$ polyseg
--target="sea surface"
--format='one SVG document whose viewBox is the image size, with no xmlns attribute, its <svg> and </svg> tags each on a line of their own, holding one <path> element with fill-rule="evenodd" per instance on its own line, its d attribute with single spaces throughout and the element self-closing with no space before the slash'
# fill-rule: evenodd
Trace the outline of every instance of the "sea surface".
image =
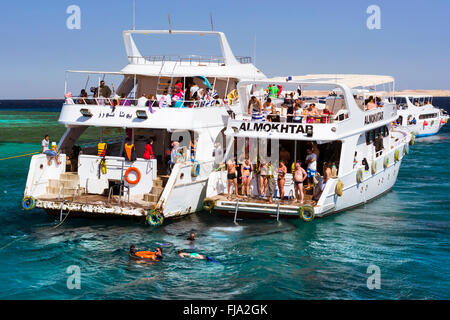
<svg viewBox="0 0 450 320">
<path fill-rule="evenodd" d="M 0 161 L 0 299 L 450 299 L 450 123 L 436 136 L 418 139 L 404 160 L 396 184 L 390 193 L 366 205 L 329 217 L 307 223 L 297 220 L 240 220 L 236 226 L 231 219 L 203 212 L 175 221 L 166 221 L 162 228 L 152 229 L 139 220 L 95 220 L 67 218 L 61 226 L 58 220 L 49 216 L 43 210 L 23 211 L 21 205 L 30 159 L 26 157 Z M 10 156 L 39 150 L 42 133 L 57 127 L 59 134 L 64 131 L 57 122 L 57 108 L 47 101 L 5 101 L 0 101 L 0 159 Z M 152 249 L 163 243 L 164 259 L 160 262 L 139 264 L 128 259 L 128 249 L 131 243 L 139 249 Z M 217 263 L 179 258 L 176 254 L 177 249 L 190 249 L 212 257 Z M 380 289 L 368 289 L 369 266 L 377 266 L 380 272 Z M 67 283 L 72 284 L 71 271 L 80 270 L 80 289 L 69 289 Z M 450 110 L 450 98 L 435 98 L 434 104 Z M 191 230 L 196 232 L 198 239 L 194 245 L 185 240 Z"/>
</svg>

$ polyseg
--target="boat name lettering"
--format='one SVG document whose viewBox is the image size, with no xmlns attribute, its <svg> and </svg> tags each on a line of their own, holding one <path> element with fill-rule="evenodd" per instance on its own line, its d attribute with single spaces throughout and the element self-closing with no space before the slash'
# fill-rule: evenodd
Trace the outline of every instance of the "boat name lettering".
<svg viewBox="0 0 450 320">
<path fill-rule="evenodd" d="M 116 113 L 112 112 L 100 112 L 98 117 L 100 118 L 104 118 L 115 117 L 116 115 Z M 120 111 L 118 116 L 121 118 L 131 119 L 133 116 L 133 114 L 122 112 L 124 111 Z"/>
<path fill-rule="evenodd" d="M 239 131 L 269 132 L 273 131 L 280 133 L 290 133 L 292 134 L 305 133 L 310 130 L 312 134 L 313 127 L 312 125 L 290 124 L 273 123 L 255 122 L 245 122 L 240 125 Z"/>
<path fill-rule="evenodd" d="M 365 116 L 365 125 L 373 123 L 379 121 L 383 120 L 383 112 L 379 112 L 377 113 Z"/>
</svg>

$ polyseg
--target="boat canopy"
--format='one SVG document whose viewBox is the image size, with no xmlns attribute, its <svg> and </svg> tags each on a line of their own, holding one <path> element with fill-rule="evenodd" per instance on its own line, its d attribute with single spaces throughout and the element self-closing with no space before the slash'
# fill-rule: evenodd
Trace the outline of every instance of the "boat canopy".
<svg viewBox="0 0 450 320">
<path fill-rule="evenodd" d="M 364 87 L 368 87 L 380 85 L 394 82 L 394 78 L 390 76 L 380 75 L 371 75 L 349 74 L 310 74 L 306 75 L 285 77 L 276 77 L 267 80 L 276 82 L 283 81 L 287 82 L 292 81 L 324 82 L 332 83 L 334 82 L 337 84 L 344 84 L 351 88 Z"/>
</svg>

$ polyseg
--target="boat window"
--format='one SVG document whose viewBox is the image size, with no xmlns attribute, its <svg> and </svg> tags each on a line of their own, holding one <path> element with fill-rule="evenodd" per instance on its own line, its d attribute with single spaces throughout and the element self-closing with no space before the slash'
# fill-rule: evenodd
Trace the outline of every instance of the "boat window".
<svg viewBox="0 0 450 320">
<path fill-rule="evenodd" d="M 432 113 L 430 114 L 425 114 L 419 115 L 419 118 L 420 120 L 425 119 L 436 118 L 438 114 L 436 113 Z"/>
</svg>

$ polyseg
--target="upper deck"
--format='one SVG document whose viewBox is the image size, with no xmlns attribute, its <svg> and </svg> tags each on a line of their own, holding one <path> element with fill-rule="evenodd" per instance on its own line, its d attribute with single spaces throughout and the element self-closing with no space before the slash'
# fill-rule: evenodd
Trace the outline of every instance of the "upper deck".
<svg viewBox="0 0 450 320">
<path fill-rule="evenodd" d="M 343 81 L 322 80 L 274 81 L 267 80 L 255 81 L 243 81 L 238 84 L 239 96 L 239 102 L 243 116 L 229 120 L 225 134 L 237 137 L 264 138 L 268 139 L 324 141 L 338 140 L 353 135 L 389 124 L 397 119 L 397 110 L 393 99 L 388 95 L 384 97 L 372 108 L 369 102 L 361 101 L 351 88 Z M 300 104 L 297 111 L 294 106 L 291 112 L 284 99 L 273 97 L 273 101 L 276 113 L 259 120 L 249 101 L 252 96 L 266 101 L 271 96 L 263 89 L 270 85 L 282 85 L 282 90 L 288 95 L 299 88 L 301 95 L 295 92 L 297 96 L 295 104 Z M 318 87 L 324 87 L 331 88 L 327 97 L 323 97 L 324 90 L 317 90 Z M 318 106 L 316 113 L 307 111 L 313 109 L 313 105 Z"/>
</svg>

